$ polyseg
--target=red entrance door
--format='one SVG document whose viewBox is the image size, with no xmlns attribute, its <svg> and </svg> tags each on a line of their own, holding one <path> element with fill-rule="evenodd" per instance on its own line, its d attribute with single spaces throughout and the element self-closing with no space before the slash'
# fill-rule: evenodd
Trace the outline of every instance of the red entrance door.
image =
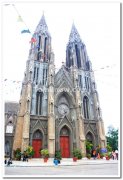
<svg viewBox="0 0 123 180">
<path fill-rule="evenodd" d="M 63 158 L 69 158 L 70 156 L 70 147 L 69 140 L 69 136 L 60 136 L 60 145 L 61 153 Z"/>
<path fill-rule="evenodd" d="M 39 139 L 35 139 L 32 141 L 32 145 L 35 152 L 34 157 L 34 158 L 38 158 L 41 157 L 40 152 L 39 152 L 42 146 L 42 141 Z"/>
</svg>

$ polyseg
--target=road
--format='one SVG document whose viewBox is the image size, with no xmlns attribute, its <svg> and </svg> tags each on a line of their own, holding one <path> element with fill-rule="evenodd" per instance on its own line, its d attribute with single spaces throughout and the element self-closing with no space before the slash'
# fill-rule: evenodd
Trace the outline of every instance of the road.
<svg viewBox="0 0 123 180">
<path fill-rule="evenodd" d="M 116 163 L 114 164 L 92 164 L 86 165 L 88 164 L 73 166 L 59 166 L 53 167 L 55 166 L 49 167 L 5 167 L 5 175 L 6 175 L 10 177 L 15 175 L 19 176 L 24 175 L 28 176 L 33 175 L 42 176 L 46 177 L 47 176 L 58 176 L 56 177 L 63 176 L 67 176 L 71 177 L 76 176 L 84 176 L 89 177 L 96 176 L 100 177 L 100 176 L 104 177 L 103 176 L 109 177 L 110 176 L 114 177 L 118 176 L 118 164 Z"/>
</svg>

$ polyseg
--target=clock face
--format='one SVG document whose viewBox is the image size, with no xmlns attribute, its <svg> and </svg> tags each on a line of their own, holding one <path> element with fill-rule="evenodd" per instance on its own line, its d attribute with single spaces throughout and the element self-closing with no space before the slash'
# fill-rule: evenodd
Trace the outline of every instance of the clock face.
<svg viewBox="0 0 123 180">
<path fill-rule="evenodd" d="M 58 112 L 62 115 L 67 115 L 69 112 L 69 107 L 65 104 L 60 104 L 58 107 Z"/>
</svg>

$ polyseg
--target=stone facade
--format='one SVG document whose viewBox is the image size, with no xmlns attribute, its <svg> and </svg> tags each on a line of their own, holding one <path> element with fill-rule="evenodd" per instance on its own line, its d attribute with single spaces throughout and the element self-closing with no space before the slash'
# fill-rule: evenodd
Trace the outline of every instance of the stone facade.
<svg viewBox="0 0 123 180">
<path fill-rule="evenodd" d="M 17 118 L 18 107 L 18 103 L 14 102 L 6 102 L 5 105 L 5 126 L 4 130 L 5 134 L 5 146 L 4 151 L 5 149 L 5 155 L 7 156 L 11 156 L 12 154 L 13 141 L 14 137 L 15 130 Z"/>
<path fill-rule="evenodd" d="M 21 148 L 22 152 L 26 149 L 28 145 L 32 145 L 36 152 L 39 145 L 39 149 L 48 148 L 51 157 L 53 157 L 56 150 L 64 151 L 63 156 L 66 157 L 71 157 L 73 148 L 80 148 L 83 154 L 86 154 L 85 141 L 88 140 L 94 144 L 94 146 L 99 145 L 105 148 L 106 142 L 104 128 L 98 96 L 94 75 L 89 58 L 88 57 L 85 44 L 82 41 L 74 24 L 73 23 L 66 50 L 66 64 L 62 64 L 62 66 L 57 73 L 55 73 L 54 56 L 51 45 L 51 38 L 45 19 L 44 15 L 43 15 L 33 35 L 33 39 L 35 42 L 32 41 L 23 81 L 21 95 L 19 105 L 19 109 L 13 147 L 13 151 L 17 148 Z M 66 150 L 64 149 L 66 145 Z"/>
</svg>

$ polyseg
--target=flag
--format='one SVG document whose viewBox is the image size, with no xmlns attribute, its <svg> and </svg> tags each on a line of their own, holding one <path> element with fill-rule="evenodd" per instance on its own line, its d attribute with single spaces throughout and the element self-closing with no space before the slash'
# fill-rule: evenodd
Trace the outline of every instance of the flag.
<svg viewBox="0 0 123 180">
<path fill-rule="evenodd" d="M 23 20 L 21 16 L 19 14 L 17 21 L 19 22 L 23 22 Z"/>
<path fill-rule="evenodd" d="M 30 44 L 31 43 L 35 43 L 36 41 L 36 39 L 35 38 L 31 38 Z"/>
<path fill-rule="evenodd" d="M 22 35 L 24 33 L 31 33 L 29 29 L 25 29 L 21 31 Z"/>
</svg>

